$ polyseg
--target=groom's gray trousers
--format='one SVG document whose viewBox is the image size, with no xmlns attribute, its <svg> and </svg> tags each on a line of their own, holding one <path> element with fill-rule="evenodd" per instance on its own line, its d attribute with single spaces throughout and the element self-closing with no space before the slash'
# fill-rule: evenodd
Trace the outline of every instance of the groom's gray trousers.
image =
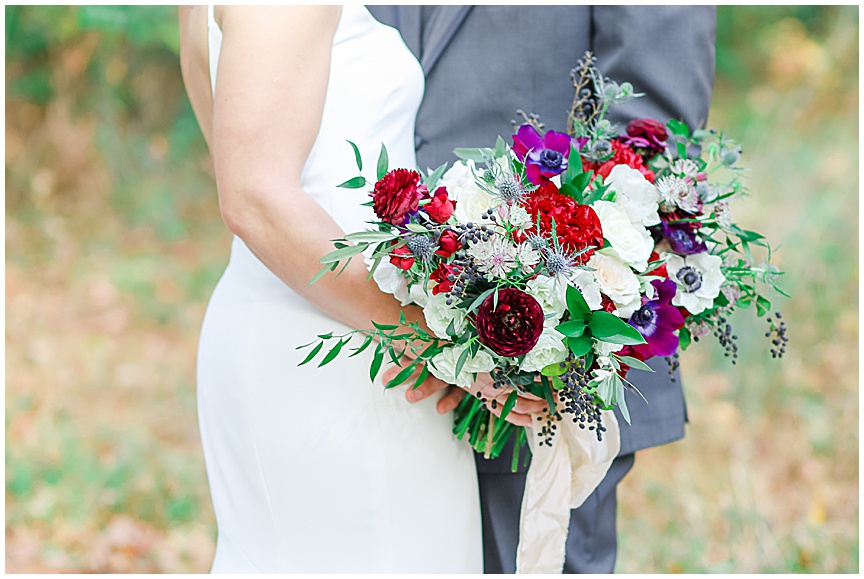
<svg viewBox="0 0 864 579">
<path fill-rule="evenodd" d="M 604 75 L 619 82 L 627 81 L 646 96 L 611 110 L 609 117 L 615 123 L 639 117 L 682 119 L 692 128 L 706 123 L 714 75 L 714 39 L 716 12 L 712 6 L 390 6 L 369 7 L 376 19 L 398 28 L 407 45 L 418 58 L 426 75 L 425 95 L 418 113 L 415 138 L 418 163 L 423 170 L 454 161 L 452 150 L 457 147 L 491 147 L 499 134 L 509 141 L 517 109 L 537 114 L 548 129 L 564 131 L 573 96 L 569 73 L 586 50 L 592 50 Z M 627 401 L 633 423 L 629 427 L 618 412 L 622 450 L 603 483 L 579 509 L 573 510 L 567 547 L 566 570 L 570 572 L 612 572 L 616 553 L 616 486 L 633 464 L 635 451 L 680 439 L 684 435 L 685 407 L 680 381 L 671 382 L 663 359 L 651 362 L 657 373 L 633 372 L 628 375 L 648 402 L 628 392 Z M 493 461 L 477 460 L 483 516 L 486 572 L 513 572 L 524 472 L 510 474 L 510 452 L 506 449 L 501 458 Z"/>
</svg>

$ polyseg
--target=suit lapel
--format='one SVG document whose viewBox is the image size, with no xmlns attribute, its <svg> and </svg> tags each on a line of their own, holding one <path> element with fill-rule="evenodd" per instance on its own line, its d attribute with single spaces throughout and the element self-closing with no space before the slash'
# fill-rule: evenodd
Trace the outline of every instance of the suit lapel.
<svg viewBox="0 0 864 579">
<path fill-rule="evenodd" d="M 440 57 L 445 48 L 461 25 L 473 6 L 444 5 L 437 7 L 438 12 L 434 21 L 431 26 L 423 26 L 422 56 L 420 62 L 427 76 Z M 419 22 L 420 7 L 411 7 L 416 9 Z"/>
</svg>

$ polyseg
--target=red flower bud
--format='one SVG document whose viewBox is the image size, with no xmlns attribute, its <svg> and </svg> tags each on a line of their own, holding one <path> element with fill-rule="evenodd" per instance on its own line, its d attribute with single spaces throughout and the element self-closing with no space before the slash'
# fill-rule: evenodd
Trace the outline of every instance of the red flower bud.
<svg viewBox="0 0 864 579">
<path fill-rule="evenodd" d="M 415 261 L 415 257 L 414 256 L 408 247 L 404 246 L 393 251 L 390 257 L 390 262 L 397 267 L 407 271 L 412 267 Z"/>
<path fill-rule="evenodd" d="M 457 234 L 451 230 L 446 230 L 441 235 L 438 242 L 439 244 L 439 249 L 433 253 L 444 258 L 448 258 L 462 247 Z"/>
<path fill-rule="evenodd" d="M 445 223 L 450 217 L 454 210 L 453 202 L 448 199 L 448 193 L 445 187 L 439 187 L 435 192 L 432 201 L 425 205 L 424 208 L 431 219 L 439 223 Z"/>
<path fill-rule="evenodd" d="M 430 279 L 438 283 L 432 290 L 432 294 L 436 295 L 440 293 L 445 293 L 451 291 L 454 283 L 448 279 L 449 275 L 457 273 L 454 266 L 444 263 L 440 263 L 437 269 L 430 274 Z"/>
</svg>

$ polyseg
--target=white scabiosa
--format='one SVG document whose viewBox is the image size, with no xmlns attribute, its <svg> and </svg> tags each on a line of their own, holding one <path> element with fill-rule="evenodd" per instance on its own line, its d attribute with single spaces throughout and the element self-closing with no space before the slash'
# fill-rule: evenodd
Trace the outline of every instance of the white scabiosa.
<svg viewBox="0 0 864 579">
<path fill-rule="evenodd" d="M 669 277 L 675 281 L 678 287 L 671 304 L 685 308 L 692 314 L 697 314 L 711 307 L 719 293 L 726 277 L 721 272 L 722 258 L 704 252 L 699 254 L 681 256 L 674 254 L 663 254 L 667 259 L 666 265 Z"/>
<path fill-rule="evenodd" d="M 660 199 L 659 192 L 644 176 L 641 172 L 626 165 L 616 165 L 611 171 L 605 182 L 615 194 L 614 204 L 627 214 L 632 223 L 647 227 L 659 224 L 660 220 L 658 212 L 658 206 Z"/>
<path fill-rule="evenodd" d="M 627 214 L 617 204 L 607 201 L 597 201 L 592 206 L 600 221 L 604 237 L 621 260 L 639 271 L 643 271 L 647 266 L 648 260 L 654 248 L 654 242 L 649 233 L 642 225 L 632 223 Z"/>
<path fill-rule="evenodd" d="M 606 250 L 596 251 L 586 265 L 595 269 L 594 276 L 601 292 L 610 298 L 616 307 L 615 314 L 622 318 L 626 319 L 641 306 L 640 287 L 639 280 L 628 265 L 621 261 L 619 257 Z"/>
<path fill-rule="evenodd" d="M 456 385 L 462 388 L 469 388 L 473 381 L 473 373 L 491 372 L 495 367 L 495 363 L 491 355 L 482 349 L 478 351 L 476 356 L 468 356 L 458 376 L 455 371 L 459 358 L 468 345 L 459 345 L 450 347 L 445 347 L 443 351 L 431 359 L 429 370 L 432 375 L 446 383 Z"/>
<path fill-rule="evenodd" d="M 548 365 L 563 362 L 567 357 L 569 350 L 564 344 L 563 339 L 563 335 L 551 328 L 545 328 L 534 348 L 526 355 L 520 368 L 521 371 L 528 372 L 538 372 Z"/>
</svg>

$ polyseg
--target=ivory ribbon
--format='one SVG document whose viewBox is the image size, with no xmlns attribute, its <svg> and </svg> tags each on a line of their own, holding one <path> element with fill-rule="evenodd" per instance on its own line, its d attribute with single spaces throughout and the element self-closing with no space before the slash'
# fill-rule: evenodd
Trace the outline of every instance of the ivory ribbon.
<svg viewBox="0 0 864 579">
<path fill-rule="evenodd" d="M 527 434 L 532 453 L 531 463 L 527 475 L 520 516 L 519 541 L 517 550 L 516 573 L 562 574 L 565 557 L 565 547 L 572 509 L 580 506 L 602 481 L 620 449 L 620 433 L 617 420 L 613 411 L 602 411 L 602 423 L 606 429 L 602 441 L 598 441 L 595 432 L 580 428 L 566 413 L 552 438 L 552 447 L 541 444 L 539 429 L 529 428 Z"/>
</svg>

